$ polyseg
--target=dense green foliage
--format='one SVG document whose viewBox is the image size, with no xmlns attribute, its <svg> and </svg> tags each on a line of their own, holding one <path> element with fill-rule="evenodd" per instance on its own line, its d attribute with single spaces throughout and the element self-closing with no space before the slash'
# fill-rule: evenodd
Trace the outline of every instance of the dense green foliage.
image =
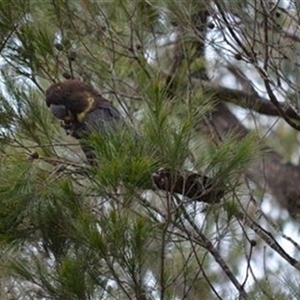
<svg viewBox="0 0 300 300">
<path fill-rule="evenodd" d="M 253 269 L 247 265 L 250 260 L 263 256 L 264 242 L 256 237 L 239 217 L 244 197 L 251 194 L 259 200 L 261 196 L 254 185 L 244 181 L 243 171 L 256 159 L 266 154 L 258 133 L 265 128 L 257 124 L 258 131 L 243 138 L 235 136 L 233 131 L 222 137 L 213 138 L 207 133 L 211 117 L 218 102 L 214 92 L 193 84 L 190 78 L 205 70 L 204 53 L 199 50 L 199 27 L 194 15 L 205 10 L 205 1 L 158 1 L 26 0 L 18 1 L 0 0 L 1 71 L 0 120 L 0 299 L 11 299 L 238 299 L 248 293 L 249 299 L 297 299 L 299 293 L 297 283 L 280 276 L 280 267 L 263 270 L 261 257 Z M 125 117 L 128 127 L 105 138 L 96 134 L 91 139 L 98 161 L 97 167 L 89 167 L 77 141 L 66 134 L 46 106 L 44 92 L 53 82 L 72 77 L 90 83 L 117 107 Z M 161 168 L 187 172 L 205 173 L 227 189 L 221 203 L 207 205 L 153 188 L 151 176 Z M 233 12 L 244 9 L 246 1 L 235 1 Z M 184 58 L 169 78 L 177 54 Z M 281 133 L 280 129 L 274 135 L 289 141 L 290 132 Z M 292 143 L 284 149 L 291 157 L 294 153 Z M 169 36 L 173 33 L 184 37 L 177 42 Z M 288 282 L 287 287 L 279 288 L 281 282 Z M 262 274 L 250 275 L 256 269 Z M 278 146 L 274 138 L 271 142 Z M 236 286 L 234 277 L 240 284 Z"/>
</svg>

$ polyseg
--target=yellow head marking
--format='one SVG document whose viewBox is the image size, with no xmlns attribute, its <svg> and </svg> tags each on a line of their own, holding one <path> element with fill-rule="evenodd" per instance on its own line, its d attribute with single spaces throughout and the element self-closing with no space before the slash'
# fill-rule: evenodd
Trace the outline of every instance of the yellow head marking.
<svg viewBox="0 0 300 300">
<path fill-rule="evenodd" d="M 93 107 L 95 100 L 93 97 L 88 94 L 87 93 L 86 102 L 87 100 L 87 105 L 85 109 L 85 110 L 78 114 L 77 113 L 77 118 L 78 122 L 82 123 L 86 117 L 86 116 L 90 111 Z"/>
</svg>

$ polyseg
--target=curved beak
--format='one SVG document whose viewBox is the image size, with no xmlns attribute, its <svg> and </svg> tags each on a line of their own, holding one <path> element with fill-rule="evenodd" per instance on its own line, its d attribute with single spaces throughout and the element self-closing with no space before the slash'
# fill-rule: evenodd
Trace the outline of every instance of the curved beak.
<svg viewBox="0 0 300 300">
<path fill-rule="evenodd" d="M 74 118 L 70 111 L 65 107 L 67 106 L 61 105 L 55 105 L 51 104 L 50 107 L 50 109 L 52 113 L 56 118 L 64 121 L 69 123 L 74 121 Z"/>
<path fill-rule="evenodd" d="M 66 116 L 70 115 L 69 114 L 67 110 L 66 106 L 62 105 L 57 105 L 51 104 L 50 107 L 50 109 L 52 113 L 55 117 L 59 119 L 64 120 Z"/>
</svg>

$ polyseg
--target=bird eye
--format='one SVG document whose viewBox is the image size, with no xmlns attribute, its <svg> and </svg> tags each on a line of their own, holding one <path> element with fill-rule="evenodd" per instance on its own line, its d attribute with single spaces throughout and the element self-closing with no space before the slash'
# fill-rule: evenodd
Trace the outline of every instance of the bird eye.
<svg viewBox="0 0 300 300">
<path fill-rule="evenodd" d="M 275 16 L 278 18 L 282 15 L 281 14 L 280 12 L 276 12 Z"/>
</svg>

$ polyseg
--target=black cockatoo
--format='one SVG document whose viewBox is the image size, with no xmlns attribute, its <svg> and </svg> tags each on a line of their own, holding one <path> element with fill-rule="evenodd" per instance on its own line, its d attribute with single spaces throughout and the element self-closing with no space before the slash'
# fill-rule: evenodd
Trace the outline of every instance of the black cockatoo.
<svg viewBox="0 0 300 300">
<path fill-rule="evenodd" d="M 105 99 L 91 86 L 81 81 L 72 79 L 51 85 L 46 92 L 46 103 L 55 117 L 63 121 L 63 127 L 69 130 L 71 135 L 79 140 L 82 148 L 87 157 L 88 161 L 93 164 L 94 162 L 94 156 L 91 147 L 87 145 L 86 140 L 94 131 L 104 133 L 115 129 L 119 124 L 123 123 L 123 118 L 119 112 L 109 101 Z"/>
<path fill-rule="evenodd" d="M 98 132 L 102 134 L 112 130 L 117 130 L 118 126 L 122 127 L 125 123 L 123 118 L 119 112 L 109 101 L 105 99 L 91 86 L 79 80 L 70 79 L 63 82 L 52 84 L 46 91 L 46 103 L 55 117 L 63 121 L 63 127 L 70 132 L 72 136 L 79 140 L 82 148 L 88 160 L 92 165 L 96 165 L 94 152 L 90 145 L 88 145 L 87 141 L 90 135 L 94 132 Z M 180 194 L 194 200 L 211 203 L 218 202 L 224 195 L 223 189 L 215 188 L 214 180 L 204 175 L 190 173 L 186 175 L 182 175 L 176 170 L 170 170 L 162 168 L 152 175 L 152 179 L 148 181 L 155 184 L 156 188 L 166 191 Z"/>
</svg>

